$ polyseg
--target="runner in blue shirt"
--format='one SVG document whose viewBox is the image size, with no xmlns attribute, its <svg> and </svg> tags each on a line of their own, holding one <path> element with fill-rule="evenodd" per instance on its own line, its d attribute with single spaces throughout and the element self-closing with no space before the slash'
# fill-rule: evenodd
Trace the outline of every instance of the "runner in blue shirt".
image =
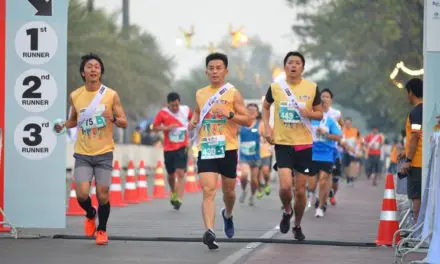
<svg viewBox="0 0 440 264">
<path fill-rule="evenodd" d="M 249 115 L 255 120 L 250 127 L 241 126 L 240 130 L 240 134 L 239 138 L 240 142 L 239 153 L 239 157 L 241 176 L 240 176 L 242 191 L 239 201 L 240 203 L 244 203 L 247 195 L 246 187 L 250 176 L 251 184 L 251 194 L 249 198 L 249 205 L 254 206 L 254 195 L 260 186 L 259 175 L 259 169 L 261 164 L 260 151 L 260 138 L 259 127 L 260 121 L 255 119 L 259 116 L 259 110 L 258 105 L 251 103 L 247 105 Z"/>
<path fill-rule="evenodd" d="M 342 136 L 342 131 L 337 121 L 328 114 L 330 106 L 325 100 L 321 102 L 324 113 L 324 118 L 320 121 L 316 120 L 312 120 L 312 127 L 314 139 L 312 153 L 312 157 L 315 165 L 314 170 L 318 177 L 319 181 L 319 205 L 316 211 L 315 217 L 323 217 L 330 188 L 330 176 L 333 170 L 337 155 L 337 142 L 341 140 Z M 313 192 L 316 187 L 316 182 L 313 186 L 309 187 Z"/>
</svg>

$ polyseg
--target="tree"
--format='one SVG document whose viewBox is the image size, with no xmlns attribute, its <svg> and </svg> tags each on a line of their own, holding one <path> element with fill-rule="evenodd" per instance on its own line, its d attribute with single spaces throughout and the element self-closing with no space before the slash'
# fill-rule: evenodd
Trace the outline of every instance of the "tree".
<svg viewBox="0 0 440 264">
<path fill-rule="evenodd" d="M 303 7 L 297 18 L 303 23 L 292 27 L 294 33 L 300 37 L 302 42 L 299 48 L 306 56 L 316 61 L 318 66 L 310 71 L 324 70 L 326 76 L 319 85 L 331 87 L 338 97 L 338 102 L 364 113 L 370 126 L 375 126 L 384 129 L 395 129 L 401 127 L 409 109 L 404 90 L 397 89 L 391 81 L 389 76 L 397 62 L 402 60 L 410 67 L 416 69 L 421 68 L 423 56 L 423 0 L 407 0 L 403 6 L 401 1 L 395 0 L 374 0 L 368 1 L 346 0 L 329 0 L 325 1 L 303 0 L 286 0 L 291 6 Z M 410 76 L 398 75 L 400 81 L 405 82 Z M 318 7 L 312 9 L 306 7 L 312 3 Z"/>
<path fill-rule="evenodd" d="M 119 93 L 129 119 L 135 121 L 144 114 L 144 110 L 148 104 L 156 104 L 164 99 L 166 91 L 170 89 L 173 78 L 171 65 L 173 59 L 163 56 L 155 39 L 151 34 L 144 32 L 137 26 L 131 26 L 128 31 L 128 40 L 123 39 L 121 28 L 115 22 L 119 13 L 107 14 L 100 10 L 89 11 L 86 5 L 78 0 L 69 0 L 68 48 L 68 74 L 67 81 L 69 93 L 82 84 L 79 72 L 80 56 L 90 52 L 96 53 L 102 57 L 105 67 L 103 82 L 110 87 L 116 89 Z"/>
<path fill-rule="evenodd" d="M 246 99 L 260 99 L 265 93 L 268 86 L 272 81 L 271 68 L 272 61 L 274 56 L 270 45 L 261 41 L 258 37 L 252 37 L 250 43 L 246 46 L 235 49 L 231 47 L 229 37 L 225 37 L 218 46 L 220 51 L 228 55 L 229 66 L 228 64 L 229 73 L 226 80 L 231 83 L 240 90 L 242 96 Z M 192 69 L 188 77 L 178 80 L 175 85 L 177 90 L 182 96 L 182 101 L 192 107 L 195 106 L 195 94 L 196 90 L 207 85 L 208 81 L 205 72 L 205 65 L 203 63 L 198 67 Z"/>
</svg>

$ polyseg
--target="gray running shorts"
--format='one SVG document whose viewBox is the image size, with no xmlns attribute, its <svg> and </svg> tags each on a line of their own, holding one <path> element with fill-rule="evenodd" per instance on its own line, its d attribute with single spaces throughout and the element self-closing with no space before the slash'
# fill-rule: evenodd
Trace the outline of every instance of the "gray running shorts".
<svg viewBox="0 0 440 264">
<path fill-rule="evenodd" d="M 248 164 L 250 167 L 251 168 L 259 168 L 261 164 L 261 160 L 241 160 L 240 163 Z"/>
<path fill-rule="evenodd" d="M 259 167 L 269 166 L 267 167 L 271 168 L 272 162 L 272 156 L 268 156 L 270 157 L 265 157 L 261 159 L 261 166 Z"/>
<path fill-rule="evenodd" d="M 74 171 L 74 178 L 75 182 L 91 182 L 94 176 L 97 185 L 111 186 L 111 181 L 113 165 L 113 152 L 109 152 L 104 154 L 92 156 L 79 154 L 75 153 L 74 156 L 75 160 Z"/>
</svg>

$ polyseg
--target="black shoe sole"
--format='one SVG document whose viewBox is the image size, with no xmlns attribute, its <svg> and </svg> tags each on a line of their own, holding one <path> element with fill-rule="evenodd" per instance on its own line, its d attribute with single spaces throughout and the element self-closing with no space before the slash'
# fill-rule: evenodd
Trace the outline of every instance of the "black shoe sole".
<svg viewBox="0 0 440 264">
<path fill-rule="evenodd" d="M 208 239 L 204 237 L 203 238 L 203 244 L 205 244 L 210 250 L 214 250 L 219 248 L 218 244 L 216 243 L 215 239 L 212 238 Z"/>
<path fill-rule="evenodd" d="M 295 234 L 294 238 L 299 241 L 301 241 L 305 240 L 306 237 L 304 235 L 299 237 L 298 238 Z"/>
<path fill-rule="evenodd" d="M 303 233 L 299 234 L 296 233 L 293 227 L 292 230 L 292 231 L 294 235 L 294 238 L 299 241 L 301 241 L 305 240 L 306 237 L 305 236 Z"/>
<path fill-rule="evenodd" d="M 204 242 L 205 245 L 207 245 L 208 249 L 213 250 L 217 249 L 220 247 L 215 243 L 214 242 L 216 241 L 214 241 L 210 243 L 206 243 Z"/>
<path fill-rule="evenodd" d="M 173 205 L 173 206 L 175 210 L 179 210 L 182 205 L 181 203 L 177 202 L 176 201 Z"/>
</svg>

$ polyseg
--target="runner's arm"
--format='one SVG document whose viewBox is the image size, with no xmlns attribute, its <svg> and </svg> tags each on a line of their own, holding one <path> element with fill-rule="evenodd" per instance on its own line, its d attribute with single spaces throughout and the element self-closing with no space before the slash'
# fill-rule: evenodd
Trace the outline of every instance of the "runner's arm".
<svg viewBox="0 0 440 264">
<path fill-rule="evenodd" d="M 66 121 L 64 125 L 65 127 L 70 129 L 71 128 L 76 127 L 77 125 L 78 116 L 76 111 L 73 105 L 73 101 L 71 97 L 69 97 L 70 109 L 69 115 L 67 120 Z"/>
<path fill-rule="evenodd" d="M 114 124 L 118 127 L 122 128 L 126 128 L 128 124 L 126 117 L 126 115 L 122 106 L 118 93 L 115 93 L 113 105 Z"/>
<path fill-rule="evenodd" d="M 344 121 L 342 115 L 342 113 L 338 120 L 338 123 L 342 129 L 344 126 Z"/>
<path fill-rule="evenodd" d="M 200 109 L 197 103 L 195 108 L 191 119 L 188 125 L 188 127 L 190 130 L 194 129 L 197 125 L 199 121 L 200 115 Z"/>
<path fill-rule="evenodd" d="M 246 126 L 248 127 L 252 125 L 253 120 L 252 119 L 249 115 L 247 110 L 245 106 L 244 100 L 241 94 L 237 91 L 236 91 L 234 95 L 234 109 L 235 113 L 232 119 L 231 120 L 239 125 Z"/>
<path fill-rule="evenodd" d="M 316 87 L 315 97 L 313 102 L 313 106 L 312 107 L 313 111 L 309 112 L 308 111 L 307 117 L 312 120 L 321 120 L 323 117 L 323 111 L 319 89 L 320 88 Z"/>
<path fill-rule="evenodd" d="M 323 116 L 323 110 L 321 104 L 317 105 L 312 107 L 313 111 L 308 112 L 307 117 L 312 120 L 322 120 Z"/>
<path fill-rule="evenodd" d="M 407 140 L 409 140 L 408 145 L 408 152 L 406 156 L 407 159 L 411 160 L 413 159 L 416 152 L 418 143 L 422 134 L 422 112 L 415 109 L 410 113 L 409 117 L 411 130 L 410 134 Z"/>
<path fill-rule="evenodd" d="M 262 119 L 264 127 L 264 131 L 263 131 L 263 132 L 265 136 L 265 131 L 269 131 L 271 129 L 270 126 L 269 119 L 270 121 L 270 110 L 271 106 L 274 102 L 274 99 L 272 93 L 271 86 L 269 86 L 268 90 L 265 96 L 265 98 L 263 102 L 262 113 Z"/>
<path fill-rule="evenodd" d="M 413 160 L 411 159 L 413 159 L 417 148 L 418 142 L 420 139 L 421 132 L 411 132 L 410 136 L 409 137 L 409 146 L 407 156 L 406 154 L 407 159 Z"/>
<path fill-rule="evenodd" d="M 342 135 L 342 131 L 338 125 L 337 121 L 336 121 L 332 119 L 330 121 L 330 132 L 326 137 L 331 140 L 338 142 L 340 142 L 343 136 Z"/>
<path fill-rule="evenodd" d="M 156 132 L 163 131 L 168 131 L 175 128 L 180 127 L 176 124 L 172 124 L 168 126 L 164 125 L 163 122 L 163 118 L 162 111 L 159 111 L 159 112 L 156 117 L 154 121 L 153 122 L 152 130 Z"/>
</svg>

